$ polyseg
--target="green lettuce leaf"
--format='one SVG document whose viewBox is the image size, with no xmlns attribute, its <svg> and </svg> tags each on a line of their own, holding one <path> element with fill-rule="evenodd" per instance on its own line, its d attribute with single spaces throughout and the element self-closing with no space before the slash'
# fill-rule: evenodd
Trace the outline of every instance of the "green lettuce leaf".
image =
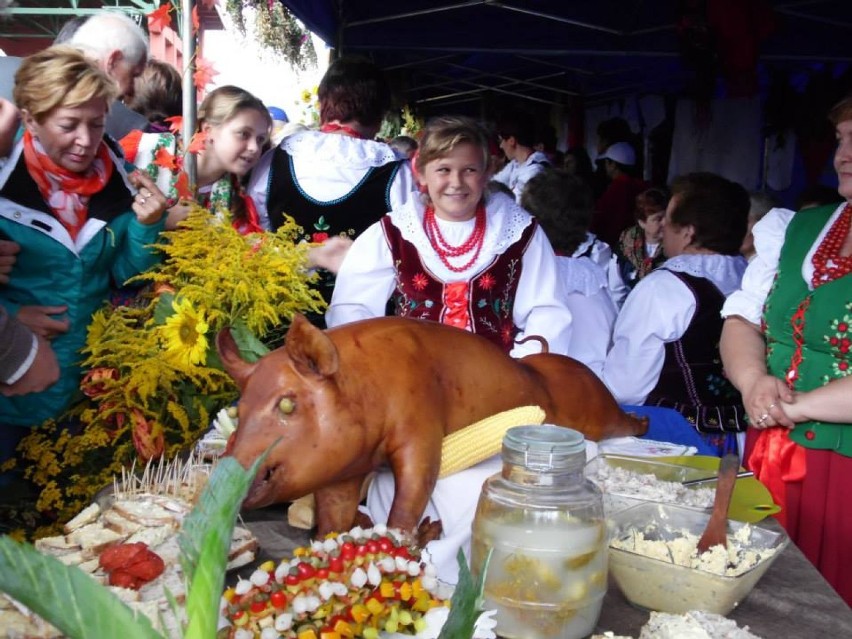
<svg viewBox="0 0 852 639">
<path fill-rule="evenodd" d="M 7 593 L 54 626 L 70 639 L 85 639 L 95 637 L 120 637 L 124 639 L 163 639 L 143 614 L 136 614 L 115 595 L 77 567 L 65 565 L 53 557 L 42 554 L 29 545 L 17 542 L 8 537 L 0 537 L 0 592 Z"/>
</svg>

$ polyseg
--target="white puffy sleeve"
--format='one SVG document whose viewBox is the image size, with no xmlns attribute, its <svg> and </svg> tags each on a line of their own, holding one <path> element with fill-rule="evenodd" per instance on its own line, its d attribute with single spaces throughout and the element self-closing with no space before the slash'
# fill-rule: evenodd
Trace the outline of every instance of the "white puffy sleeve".
<svg viewBox="0 0 852 639">
<path fill-rule="evenodd" d="M 685 283 L 672 273 L 665 270 L 655 270 L 642 279 L 628 296 L 616 321 L 613 334 L 613 345 L 606 358 L 602 379 L 619 403 L 641 405 L 657 384 L 665 359 L 665 344 L 679 338 L 685 333 L 694 314 L 696 306 L 695 297 Z"/>
<path fill-rule="evenodd" d="M 723 317 L 737 315 L 756 325 L 760 324 L 764 304 L 777 272 L 781 250 L 785 238 L 787 227 L 795 212 L 787 209 L 776 208 L 769 211 L 752 229 L 756 254 L 745 271 L 740 289 L 729 296 L 723 306 L 721 313 Z"/>
<path fill-rule="evenodd" d="M 396 273 L 391 252 L 382 229 L 381 221 L 370 226 L 356 239 L 343 261 L 337 275 L 331 302 L 326 313 L 326 323 L 329 328 L 359 320 L 384 316 L 387 302 L 394 290 Z"/>
<path fill-rule="evenodd" d="M 543 337 L 547 340 L 550 352 L 564 355 L 568 354 L 571 335 L 572 315 L 565 302 L 567 295 L 559 275 L 556 257 L 546 236 L 541 228 L 537 227 L 524 253 L 522 261 L 522 270 L 517 289 L 513 309 L 513 321 L 520 330 L 515 340 L 534 335 Z M 518 344 L 511 350 L 510 355 L 517 358 L 541 352 L 540 342 L 532 340 L 523 344 Z"/>
</svg>

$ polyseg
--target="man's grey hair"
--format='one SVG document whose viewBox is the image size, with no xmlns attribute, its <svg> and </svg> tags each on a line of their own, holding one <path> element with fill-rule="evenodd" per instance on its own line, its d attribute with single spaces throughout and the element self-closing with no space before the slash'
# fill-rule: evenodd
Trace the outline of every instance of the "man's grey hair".
<svg viewBox="0 0 852 639">
<path fill-rule="evenodd" d="M 104 10 L 93 15 L 81 25 L 73 34 L 68 43 L 86 54 L 103 62 L 112 51 L 119 50 L 130 64 L 136 65 L 147 60 L 148 56 L 148 38 L 143 29 L 130 17 L 126 13 L 119 11 Z"/>
</svg>

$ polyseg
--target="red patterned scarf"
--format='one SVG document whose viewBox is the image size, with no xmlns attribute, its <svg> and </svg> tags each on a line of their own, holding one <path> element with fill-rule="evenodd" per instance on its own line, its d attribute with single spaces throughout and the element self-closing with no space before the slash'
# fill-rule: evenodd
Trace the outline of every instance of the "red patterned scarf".
<svg viewBox="0 0 852 639">
<path fill-rule="evenodd" d="M 52 210 L 54 215 L 68 231 L 74 240 L 88 218 L 88 205 L 90 197 L 102 190 L 111 176 L 113 168 L 106 145 L 101 142 L 94 160 L 85 173 L 72 172 L 60 166 L 50 159 L 37 139 L 27 130 L 23 137 L 23 151 L 27 170 L 36 183 L 42 196 Z"/>
</svg>

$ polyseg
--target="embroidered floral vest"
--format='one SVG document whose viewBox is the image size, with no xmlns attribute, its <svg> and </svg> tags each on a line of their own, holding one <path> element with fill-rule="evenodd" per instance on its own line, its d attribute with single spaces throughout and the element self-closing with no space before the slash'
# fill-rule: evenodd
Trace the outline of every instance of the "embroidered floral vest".
<svg viewBox="0 0 852 639">
<path fill-rule="evenodd" d="M 780 256 L 777 275 L 764 307 L 765 334 L 767 343 L 767 363 L 770 373 L 789 382 L 797 391 L 807 391 L 852 373 L 852 274 L 821 285 L 811 292 L 802 276 L 802 266 L 817 237 L 837 207 L 833 205 L 809 210 L 794 215 L 788 227 Z M 792 440 L 805 447 L 831 450 L 852 457 L 852 430 L 849 424 L 814 422 L 801 423 L 789 434 Z"/>
<path fill-rule="evenodd" d="M 494 258 L 490 264 L 468 281 L 448 283 L 441 281 L 424 266 L 415 246 L 403 238 L 398 228 L 393 225 L 388 215 L 380 221 L 397 271 L 396 290 L 392 297 L 396 316 L 432 320 L 464 328 L 489 339 L 507 353 L 512 349 L 518 330 L 513 321 L 514 301 L 522 268 L 522 258 L 537 226 L 534 221 L 525 228 L 519 240 L 502 253 Z"/>
<path fill-rule="evenodd" d="M 701 433 L 732 433 L 746 430 L 747 424 L 740 394 L 723 374 L 719 345 L 723 321 L 720 314 L 725 297 L 710 280 L 680 272 L 669 271 L 688 286 L 696 300 L 695 313 L 685 333 L 677 340 L 666 344 L 664 364 L 657 384 L 646 400 L 646 405 L 657 405 L 673 408 L 682 414 Z"/>
<path fill-rule="evenodd" d="M 390 210 L 390 188 L 403 161 L 397 161 L 369 169 L 360 182 L 342 197 L 326 202 L 316 200 L 303 191 L 296 179 L 292 156 L 279 147 L 274 150 L 269 173 L 267 208 L 271 230 L 275 230 L 282 225 L 284 215 L 290 215 L 303 230 L 302 239 L 309 242 L 321 242 L 334 234 L 354 239 Z M 330 302 L 335 279 L 334 275 L 322 269 L 317 285 L 326 302 Z M 324 321 L 312 317 L 312 323 L 324 326 Z"/>
</svg>

